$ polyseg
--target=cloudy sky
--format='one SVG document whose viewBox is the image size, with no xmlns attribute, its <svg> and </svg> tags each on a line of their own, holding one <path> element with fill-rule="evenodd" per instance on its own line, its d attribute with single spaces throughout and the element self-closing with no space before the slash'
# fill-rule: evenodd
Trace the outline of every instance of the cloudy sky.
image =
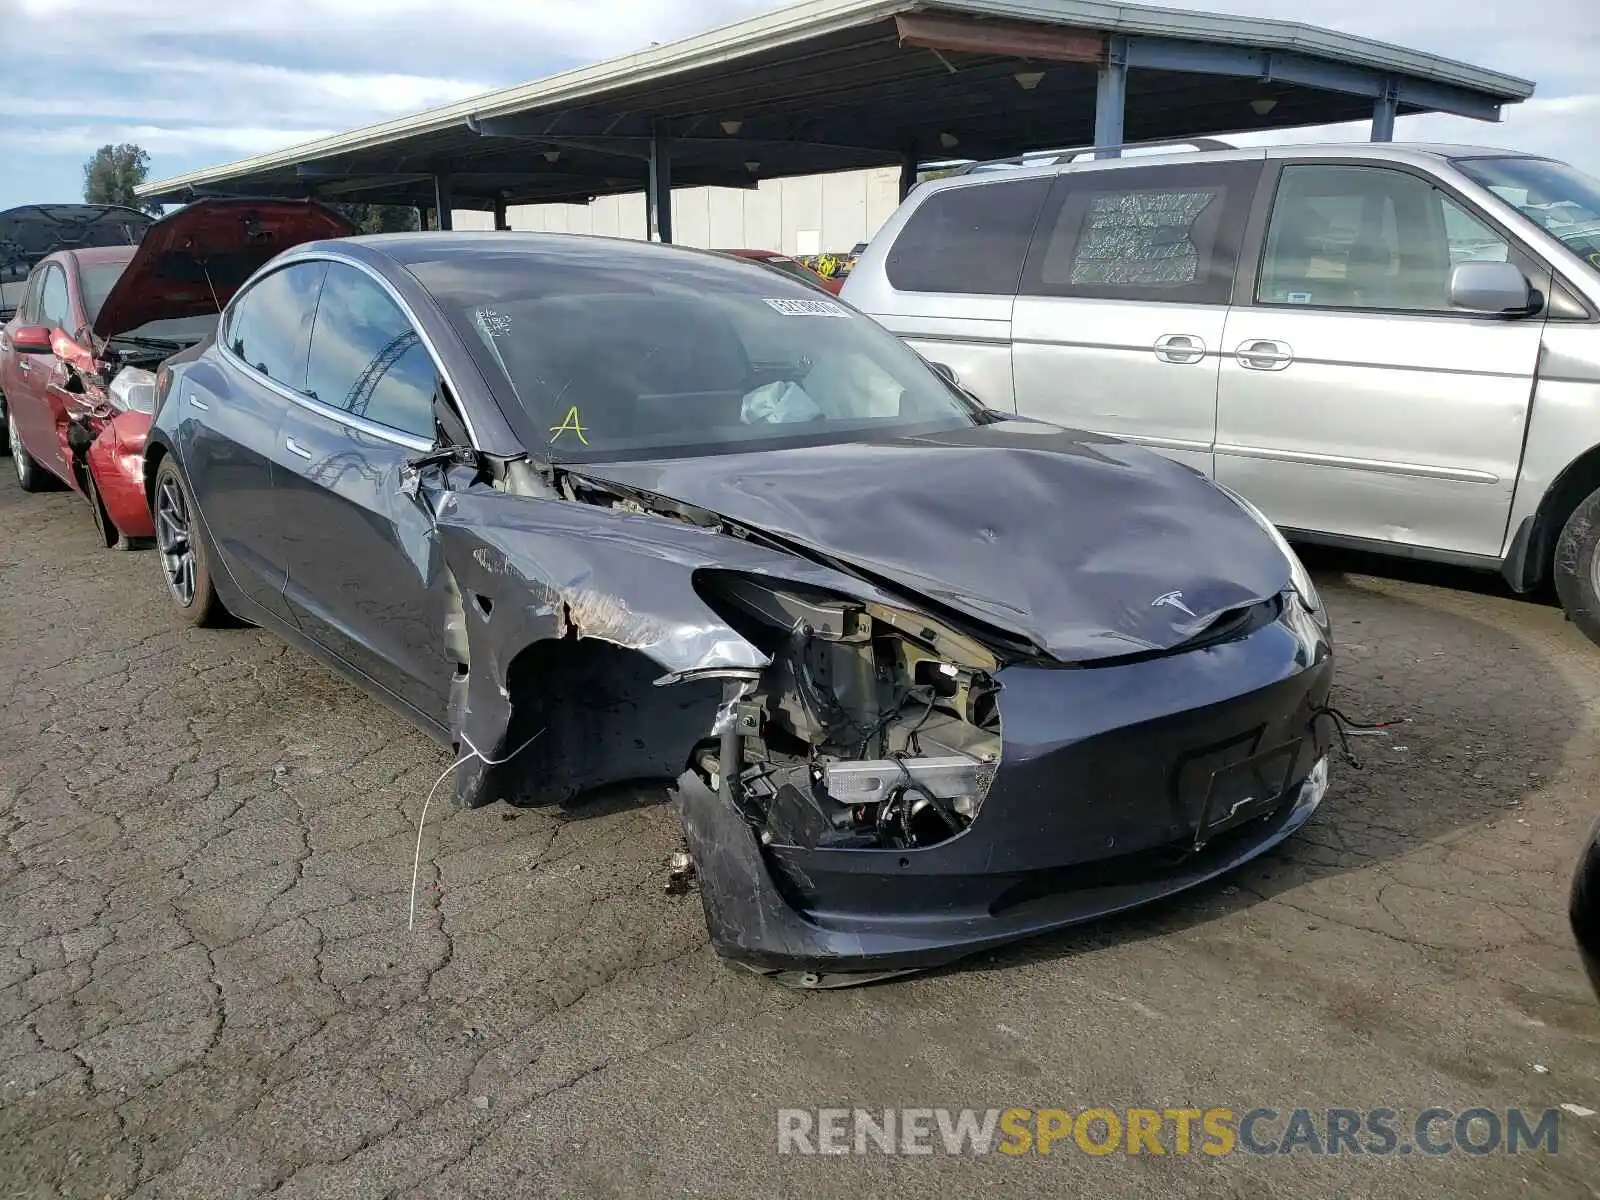
<svg viewBox="0 0 1600 1200">
<path fill-rule="evenodd" d="M 0 205 L 81 199 L 81 163 L 102 143 L 133 141 L 152 153 L 152 179 L 245 157 L 666 41 L 781 4 L 763 0 L 342 0 L 0 0 Z M 1443 116 L 1403 119 L 1398 136 L 1483 142 L 1555 154 L 1600 175 L 1600 28 L 1594 0 L 1540 0 L 1525 10 L 1503 0 L 1166 0 L 1166 5 L 1292 18 L 1446 55 L 1538 81 L 1536 99 L 1512 108 L 1500 129 Z"/>
</svg>

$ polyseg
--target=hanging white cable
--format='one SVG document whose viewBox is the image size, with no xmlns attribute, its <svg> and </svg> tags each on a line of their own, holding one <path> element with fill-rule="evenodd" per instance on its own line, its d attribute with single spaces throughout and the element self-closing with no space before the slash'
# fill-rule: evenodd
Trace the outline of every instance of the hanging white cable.
<svg viewBox="0 0 1600 1200">
<path fill-rule="evenodd" d="M 467 739 L 463 738 L 469 748 L 469 752 L 453 763 L 442 772 L 427 794 L 419 819 L 412 874 L 408 931 L 414 930 L 417 887 L 420 869 L 420 855 L 427 813 L 433 796 L 441 784 L 459 767 L 475 758 L 491 767 L 503 765 L 513 759 L 540 737 L 546 730 L 542 728 L 510 754 L 498 760 L 487 760 Z"/>
</svg>

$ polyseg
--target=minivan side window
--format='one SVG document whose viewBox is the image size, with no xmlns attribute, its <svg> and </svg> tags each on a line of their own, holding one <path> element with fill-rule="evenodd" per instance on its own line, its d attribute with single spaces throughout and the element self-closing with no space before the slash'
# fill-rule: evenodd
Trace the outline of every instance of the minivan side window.
<svg viewBox="0 0 1600 1200">
<path fill-rule="evenodd" d="M 318 261 L 295 264 L 258 280 L 234 302 L 228 317 L 224 338 L 227 349 L 269 379 L 296 391 L 303 391 L 306 337 L 327 263 Z"/>
<path fill-rule="evenodd" d="M 1451 269 L 1463 261 L 1509 261 L 1512 251 L 1505 239 L 1427 180 L 1403 171 L 1383 167 L 1309 164 L 1284 167 L 1272 211 L 1256 294 L 1257 303 L 1365 310 L 1448 312 Z"/>
<path fill-rule="evenodd" d="M 357 269 L 341 263 L 330 264 L 312 332 L 307 371 L 307 393 L 322 403 L 414 437 L 431 441 L 436 434 L 433 401 L 437 385 L 437 369 L 417 330 L 381 286 Z"/>
<path fill-rule="evenodd" d="M 1070 171 L 1059 176 L 1045 209 L 1024 276 L 1023 292 L 1033 295 L 1176 302 L 1225 305 L 1230 299 L 1240 242 L 1261 165 L 1255 161 Z"/>
<path fill-rule="evenodd" d="M 899 291 L 999 295 L 1015 295 L 1036 221 L 1050 186 L 1049 178 L 1030 178 L 965 185 L 934 192 L 913 211 L 888 254 L 884 267 L 889 283 Z"/>
</svg>

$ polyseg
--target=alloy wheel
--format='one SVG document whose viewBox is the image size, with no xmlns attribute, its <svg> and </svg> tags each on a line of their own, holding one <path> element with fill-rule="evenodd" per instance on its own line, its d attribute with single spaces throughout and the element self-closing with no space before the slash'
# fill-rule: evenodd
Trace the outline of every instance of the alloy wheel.
<svg viewBox="0 0 1600 1200">
<path fill-rule="evenodd" d="M 155 516 L 157 543 L 162 560 L 164 576 L 174 597 L 185 609 L 194 603 L 196 588 L 196 560 L 186 499 L 175 477 L 162 480 L 158 490 Z"/>
<path fill-rule="evenodd" d="M 25 458 L 26 454 L 19 436 L 14 416 L 8 411 L 6 416 L 8 437 L 12 452 L 15 470 L 19 483 L 26 483 L 27 468 Z"/>
</svg>

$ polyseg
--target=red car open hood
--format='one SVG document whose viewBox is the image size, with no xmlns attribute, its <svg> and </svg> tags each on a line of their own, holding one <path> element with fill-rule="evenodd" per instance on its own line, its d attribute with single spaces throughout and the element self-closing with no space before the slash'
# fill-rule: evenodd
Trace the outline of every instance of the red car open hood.
<svg viewBox="0 0 1600 1200">
<path fill-rule="evenodd" d="M 269 199 L 201 199 L 148 227 L 136 253 L 103 302 L 92 329 L 101 340 L 124 334 L 153 321 L 216 314 L 255 271 L 279 253 L 306 242 L 352 235 L 358 231 L 346 218 L 313 201 Z"/>
</svg>

